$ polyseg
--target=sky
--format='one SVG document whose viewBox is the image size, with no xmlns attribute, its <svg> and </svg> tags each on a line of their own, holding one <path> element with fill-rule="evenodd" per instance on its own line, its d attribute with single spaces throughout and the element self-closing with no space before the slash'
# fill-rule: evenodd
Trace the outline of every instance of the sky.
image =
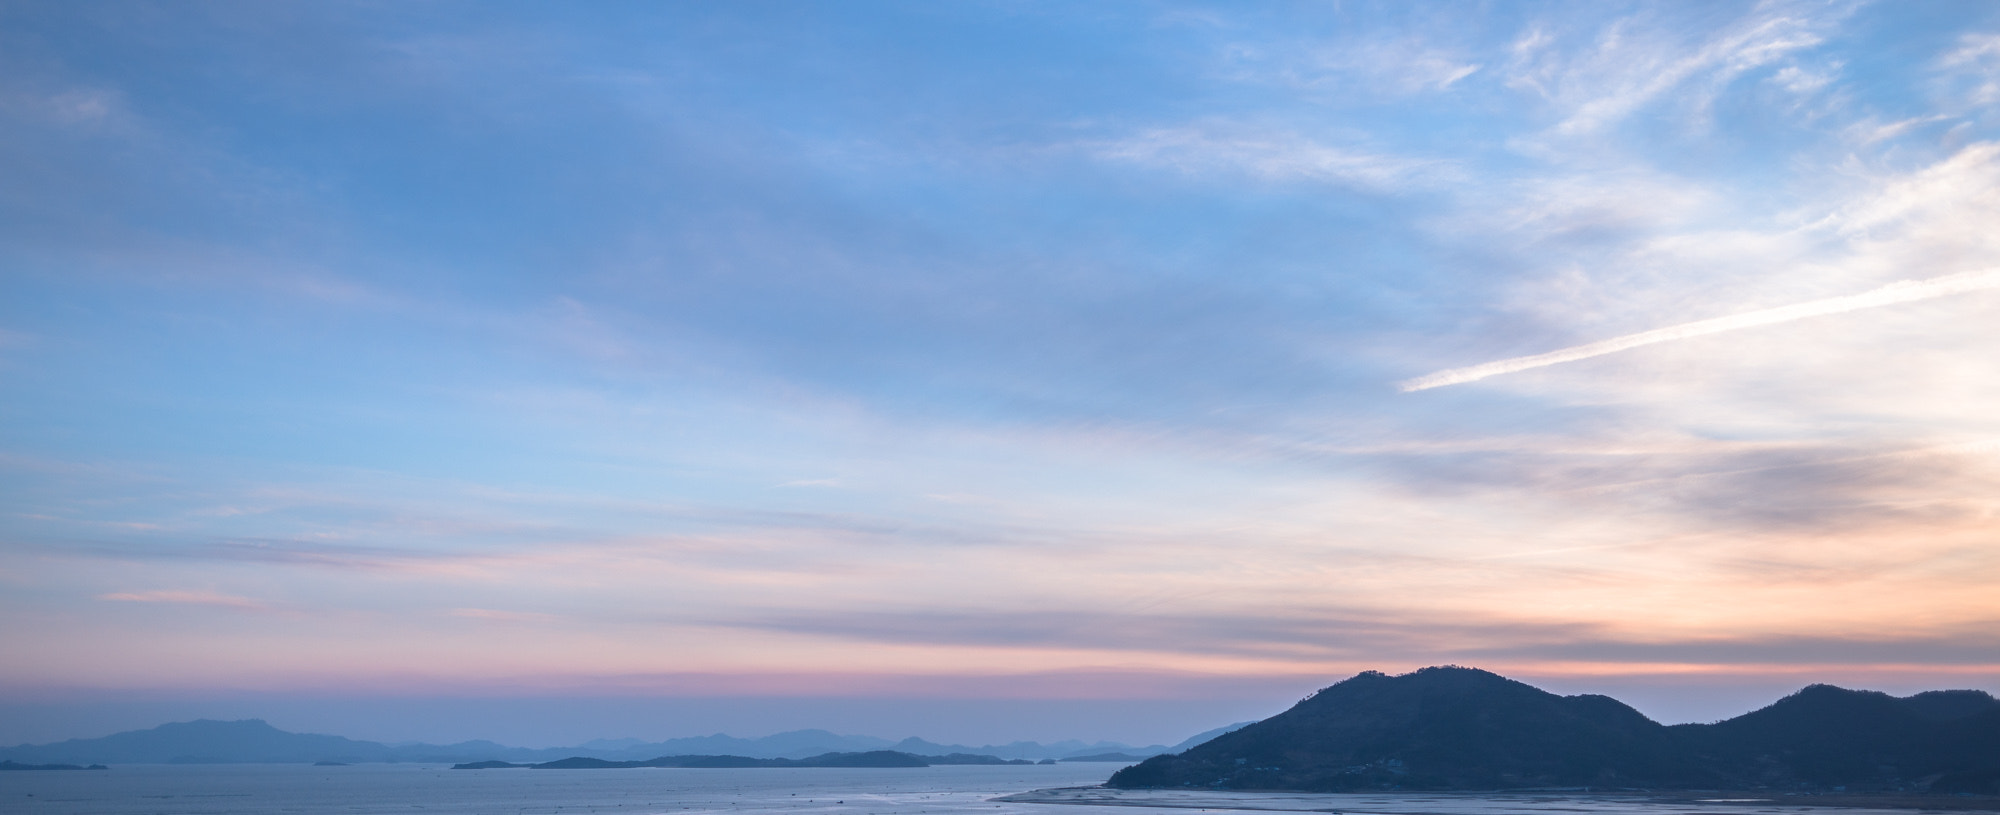
<svg viewBox="0 0 2000 815">
<path fill-rule="evenodd" d="M 21 2 L 0 2 L 0 668 L 0 742 L 47 741 L 209 715 L 382 740 L 488 738 L 523 745 L 815 728 L 969 743 L 1076 738 L 1170 744 L 1209 727 L 1267 715 L 1354 672 L 1471 664 L 1565 693 L 1611 693 L 1664 722 L 1724 719 L 1815 681 L 1900 692 L 2000 685 L 2000 4 L 1954 2 L 1568 3 L 963 3 Z"/>
</svg>

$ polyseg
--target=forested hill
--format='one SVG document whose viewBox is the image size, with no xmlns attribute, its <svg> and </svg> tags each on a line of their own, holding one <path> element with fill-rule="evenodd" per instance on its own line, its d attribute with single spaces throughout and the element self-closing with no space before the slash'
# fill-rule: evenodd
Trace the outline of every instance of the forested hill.
<svg viewBox="0 0 2000 815">
<path fill-rule="evenodd" d="M 1817 684 L 1755 712 L 1714 724 L 1665 726 L 1604 695 L 1559 696 L 1483 670 L 1436 666 L 1396 677 L 1369 671 L 1322 690 L 1281 714 L 1173 755 L 1158 756 L 1114 774 L 1110 786 L 1323 790 L 1575 787 L 1678 789 L 1892 789 L 2000 794 L 2000 702 L 1980 691 L 1938 691 L 1902 698 Z"/>
</svg>

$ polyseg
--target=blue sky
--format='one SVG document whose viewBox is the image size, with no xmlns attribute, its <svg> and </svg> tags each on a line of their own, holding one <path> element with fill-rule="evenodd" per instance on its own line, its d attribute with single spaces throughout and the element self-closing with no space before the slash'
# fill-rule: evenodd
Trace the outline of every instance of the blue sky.
<svg viewBox="0 0 2000 815">
<path fill-rule="evenodd" d="M 424 4 L 0 4 L 0 609 L 0 684 L 39 713 L 12 741 L 147 716 L 274 707 L 359 737 L 556 739 L 558 729 L 486 733 L 386 712 L 412 697 L 637 704 L 636 737 L 685 735 L 704 699 L 742 702 L 699 729 L 816 727 L 885 698 L 925 698 L 940 739 L 1107 738 L 1165 742 L 1283 704 L 1357 670 L 1476 664 L 1564 689 L 1622 692 L 1664 720 L 1712 719 L 1813 680 L 1893 689 L 2000 686 L 2000 555 L 1996 555 L 2000 325 L 2000 9 L 1965 3 L 1464 4 Z M 1072 734 L 1020 710 L 1115 698 L 1131 713 Z M 1422 377 L 1515 358 L 1494 375 L 1409 391 Z M 1637 335 L 1664 340 L 1598 356 L 1536 357 Z M 1742 314 L 1768 318 L 1714 334 L 1686 329 Z"/>
</svg>

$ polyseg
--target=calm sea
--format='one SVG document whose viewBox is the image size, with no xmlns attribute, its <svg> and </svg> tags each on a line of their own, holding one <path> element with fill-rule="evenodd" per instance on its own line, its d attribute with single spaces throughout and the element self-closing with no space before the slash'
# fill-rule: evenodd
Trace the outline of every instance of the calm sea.
<svg viewBox="0 0 2000 815">
<path fill-rule="evenodd" d="M 988 798 L 1037 788 L 1101 783 L 1122 764 L 1093 763 L 1039 766 L 958 766 L 900 769 L 783 768 L 779 769 L 451 770 L 442 765 L 363 764 L 341 767 L 294 765 L 125 765 L 102 771 L 0 771 L 0 812 L 75 815 L 197 815 L 411 813 L 573 814 L 592 813 L 787 813 L 794 815 L 1018 815 L 1055 812 L 1077 815 L 1100 808 L 988 802 Z M 1118 815 L 1132 815 L 1133 809 L 1113 809 Z"/>
<path fill-rule="evenodd" d="M 131 765 L 104 771 L 0 771 L 0 812 L 74 815 L 234 815 L 295 813 L 302 815 L 478 813 L 485 815 L 624 813 L 635 815 L 700 815 L 704 813 L 769 813 L 773 815 L 1191 815 L 1200 811 L 1341 812 L 1351 815 L 1880 815 L 1914 815 L 1909 811 L 1815 808 L 1794 800 L 1615 800 L 1558 794 L 1462 795 L 1391 793 L 1376 795 L 1247 794 L 1173 790 L 1115 794 L 1080 789 L 1033 796 L 1070 804 L 991 800 L 1031 790 L 1099 784 L 1123 764 L 888 769 L 789 768 L 785 769 L 451 770 L 438 766 L 373 764 L 336 767 L 293 765 Z M 1095 805 L 1116 798 L 1121 806 Z"/>
</svg>

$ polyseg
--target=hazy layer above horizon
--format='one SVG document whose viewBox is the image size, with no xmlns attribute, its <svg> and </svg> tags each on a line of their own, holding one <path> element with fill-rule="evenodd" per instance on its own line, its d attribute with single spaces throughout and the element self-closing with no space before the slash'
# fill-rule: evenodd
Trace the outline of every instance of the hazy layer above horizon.
<svg viewBox="0 0 2000 815">
<path fill-rule="evenodd" d="M 256 763 L 471 763 L 495 761 L 523 766 L 579 757 L 613 761 L 644 761 L 665 757 L 701 756 L 796 760 L 881 752 L 901 753 L 937 765 L 981 764 L 967 756 L 995 765 L 1008 761 L 1034 762 L 1129 763 L 1158 754 L 1179 752 L 1251 723 L 1242 721 L 1191 735 L 1175 744 L 1132 745 L 1105 741 L 1016 741 L 1004 744 L 944 744 L 914 736 L 898 739 L 806 729 L 746 739 L 721 733 L 652 740 L 633 738 L 598 738 L 562 745 L 505 744 L 483 739 L 439 743 L 418 741 L 387 744 L 371 739 L 353 739 L 338 733 L 297 733 L 278 728 L 261 719 L 229 720 L 200 719 L 108 734 L 102 737 L 69 739 L 40 744 L 0 745 L 0 758 L 25 767 L 81 768 L 89 765 Z"/>
</svg>

